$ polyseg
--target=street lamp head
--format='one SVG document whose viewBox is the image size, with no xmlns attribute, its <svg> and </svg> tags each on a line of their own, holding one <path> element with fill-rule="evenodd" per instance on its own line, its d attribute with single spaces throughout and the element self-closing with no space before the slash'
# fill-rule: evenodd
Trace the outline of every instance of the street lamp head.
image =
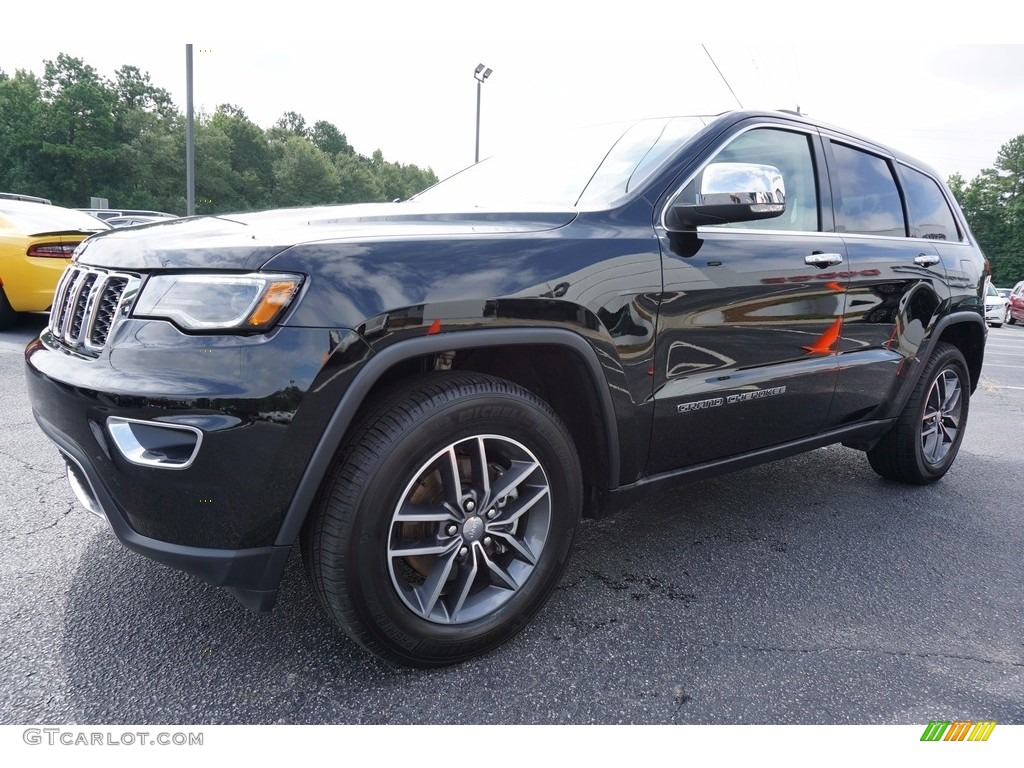
<svg viewBox="0 0 1024 768">
<path fill-rule="evenodd" d="M 482 63 L 475 67 L 474 76 L 479 82 L 483 82 L 492 74 L 493 70 Z"/>
</svg>

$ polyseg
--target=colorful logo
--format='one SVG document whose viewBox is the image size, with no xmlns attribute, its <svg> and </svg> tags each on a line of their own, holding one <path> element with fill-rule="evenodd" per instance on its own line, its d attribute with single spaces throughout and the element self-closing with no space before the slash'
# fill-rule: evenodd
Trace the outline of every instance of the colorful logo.
<svg viewBox="0 0 1024 768">
<path fill-rule="evenodd" d="M 996 721 L 931 721 L 926 728 L 920 739 L 922 741 L 987 741 L 997 723 Z"/>
</svg>

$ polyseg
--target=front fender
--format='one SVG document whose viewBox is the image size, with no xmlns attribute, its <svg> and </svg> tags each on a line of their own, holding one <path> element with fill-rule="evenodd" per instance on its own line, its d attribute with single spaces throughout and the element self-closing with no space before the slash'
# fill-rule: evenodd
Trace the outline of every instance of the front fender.
<svg viewBox="0 0 1024 768">
<path fill-rule="evenodd" d="M 607 440 L 609 476 L 605 479 L 610 490 L 619 486 L 620 461 L 619 427 L 603 367 L 593 346 L 581 336 L 569 330 L 556 328 L 500 328 L 450 333 L 437 333 L 398 341 L 376 352 L 366 360 L 347 386 L 303 472 L 300 482 L 289 506 L 275 544 L 288 546 L 295 541 L 319 491 L 321 483 L 361 406 L 384 375 L 395 366 L 407 360 L 452 351 L 524 345 L 542 345 L 566 348 L 579 357 L 588 373 L 595 390 L 600 411 L 599 416 Z"/>
</svg>

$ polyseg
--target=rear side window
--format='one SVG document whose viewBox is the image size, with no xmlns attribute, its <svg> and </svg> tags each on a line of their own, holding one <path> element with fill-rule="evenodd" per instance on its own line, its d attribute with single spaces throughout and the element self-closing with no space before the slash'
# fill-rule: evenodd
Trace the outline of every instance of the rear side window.
<svg viewBox="0 0 1024 768">
<path fill-rule="evenodd" d="M 833 153 L 836 163 L 835 174 L 839 189 L 837 217 L 837 228 L 848 233 L 901 237 L 906 237 L 907 231 L 900 194 L 889 163 L 883 158 L 848 146 L 832 143 Z"/>
<path fill-rule="evenodd" d="M 907 166 L 900 166 L 904 180 L 913 236 L 929 239 L 956 241 L 961 239 L 953 214 L 945 197 L 935 180 Z"/>
</svg>

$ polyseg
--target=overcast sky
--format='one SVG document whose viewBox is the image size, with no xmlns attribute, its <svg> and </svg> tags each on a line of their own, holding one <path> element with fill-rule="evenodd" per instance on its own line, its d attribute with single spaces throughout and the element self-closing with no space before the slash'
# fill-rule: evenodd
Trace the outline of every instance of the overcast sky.
<svg viewBox="0 0 1024 768">
<path fill-rule="evenodd" d="M 268 128 L 285 110 L 334 123 L 363 155 L 380 148 L 387 160 L 432 167 L 443 178 L 473 161 L 476 99 L 475 65 L 482 62 L 495 71 L 483 87 L 481 154 L 486 156 L 547 124 L 583 124 L 657 115 L 713 113 L 738 107 L 795 109 L 902 149 L 936 168 L 944 177 L 957 171 L 969 179 L 993 163 L 1001 146 L 1024 131 L 1024 44 L 918 44 L 955 33 L 963 40 L 999 39 L 1000 30 L 1018 27 L 1007 16 L 1002 26 L 985 21 L 982 1 L 966 19 L 939 13 L 931 2 L 917 16 L 910 5 L 858 4 L 859 14 L 834 15 L 821 3 L 706 3 L 696 12 L 692 1 L 635 0 L 613 4 L 523 0 L 517 3 L 395 0 L 365 8 L 343 2 L 166 4 L 159 12 L 141 11 L 140 6 L 69 3 L 59 0 L 25 9 L 26 35 L 6 38 L 0 50 L 0 69 L 11 75 L 18 67 L 42 73 L 44 61 L 64 52 L 81 58 L 109 78 L 120 64 L 135 64 L 171 93 L 180 110 L 185 108 L 185 42 L 194 44 L 195 107 L 209 112 L 222 102 L 238 105 L 257 123 Z"/>
</svg>

